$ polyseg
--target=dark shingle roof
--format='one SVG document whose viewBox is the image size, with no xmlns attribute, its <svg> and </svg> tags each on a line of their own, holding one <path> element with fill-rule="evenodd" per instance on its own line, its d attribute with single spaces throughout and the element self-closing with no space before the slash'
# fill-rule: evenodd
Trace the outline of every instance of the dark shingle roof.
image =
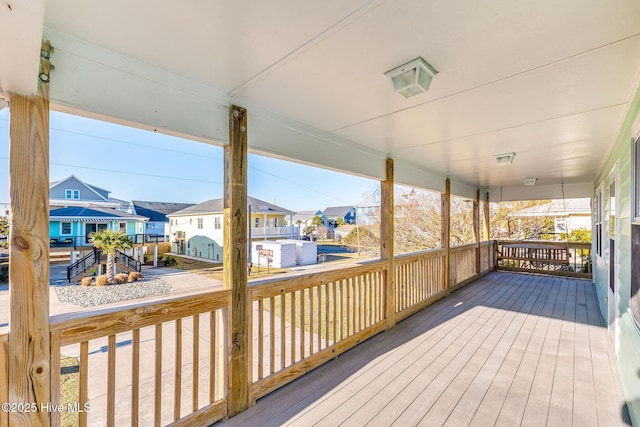
<svg viewBox="0 0 640 427">
<path fill-rule="evenodd" d="M 188 203 L 158 202 L 131 200 L 138 215 L 139 214 L 149 218 L 150 221 L 168 222 L 168 219 L 166 215 L 194 206 L 194 204 Z"/>
<path fill-rule="evenodd" d="M 110 208 L 74 206 L 51 210 L 49 215 L 51 220 L 74 219 L 106 219 L 104 220 L 117 219 L 146 220 L 149 218 L 140 215 L 136 215 Z"/>
</svg>

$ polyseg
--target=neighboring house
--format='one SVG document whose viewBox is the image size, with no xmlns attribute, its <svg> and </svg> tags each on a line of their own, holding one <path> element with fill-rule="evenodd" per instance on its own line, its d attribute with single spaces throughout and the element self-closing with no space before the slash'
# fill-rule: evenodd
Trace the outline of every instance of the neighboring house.
<svg viewBox="0 0 640 427">
<path fill-rule="evenodd" d="M 372 225 L 380 222 L 381 191 L 380 187 L 363 195 L 363 199 L 356 205 L 357 224 L 361 225 Z M 416 194 L 415 190 L 396 186 L 394 189 L 394 203 L 396 212 L 396 216 L 402 216 L 402 212 L 405 206 L 412 203 Z"/>
<path fill-rule="evenodd" d="M 526 218 L 552 218 L 554 222 L 554 228 L 553 232 L 558 234 L 558 239 L 560 233 L 570 233 L 575 230 L 580 229 L 591 230 L 592 219 L 591 214 L 591 200 L 588 198 L 579 198 L 577 199 L 555 199 L 548 203 L 525 209 L 509 214 L 510 219 L 516 220 Z M 534 235 L 525 237 L 532 238 L 540 238 L 541 236 L 534 231 Z"/>
<path fill-rule="evenodd" d="M 313 218 L 317 216 L 321 217 L 326 225 L 327 220 L 324 216 L 322 211 L 316 211 L 310 210 L 308 211 L 300 211 L 294 215 L 293 220 L 293 225 L 298 226 L 300 231 L 301 235 L 304 235 L 304 229 L 313 225 Z"/>
<path fill-rule="evenodd" d="M 341 226 L 334 229 L 334 241 L 340 242 L 344 240 L 344 238 L 357 226 L 349 224 L 348 224 Z"/>
<path fill-rule="evenodd" d="M 96 207 L 116 209 L 120 207 L 120 201 L 110 200 L 110 191 L 85 183 L 73 175 L 64 179 L 50 183 L 49 192 L 49 206 L 51 210 L 61 208 L 75 206 L 87 206 L 91 205 Z"/>
<path fill-rule="evenodd" d="M 76 247 L 88 245 L 90 234 L 101 229 L 119 230 L 133 238 L 137 235 L 144 233 L 144 224 L 148 218 L 143 216 L 131 214 L 114 209 L 94 206 L 85 207 L 79 206 L 72 206 L 52 210 L 49 215 L 50 231 L 50 243 L 52 247 Z"/>
<path fill-rule="evenodd" d="M 89 236 L 92 232 L 104 229 L 119 230 L 130 236 L 134 242 L 139 241 L 137 237 L 145 233 L 144 225 L 148 217 L 125 211 L 129 202 L 110 197 L 110 191 L 84 182 L 75 176 L 72 175 L 61 180 L 51 182 L 49 187 L 50 225 L 50 247 L 72 247 L 87 246 L 89 242 Z"/>
<path fill-rule="evenodd" d="M 206 201 L 167 215 L 170 222 L 170 237 L 172 251 L 179 254 L 183 254 L 216 260 L 222 260 L 223 234 L 223 222 L 224 200 L 220 198 Z M 251 213 L 248 219 L 250 224 L 249 231 L 252 240 L 299 239 L 299 227 L 292 225 L 295 212 L 286 209 L 252 197 L 248 197 L 248 208 Z"/>
<path fill-rule="evenodd" d="M 150 219 L 144 225 L 144 234 L 152 236 L 168 236 L 169 232 L 169 220 L 167 215 L 185 209 L 195 204 L 189 203 L 157 202 L 148 201 L 132 200 L 127 208 L 127 212 L 143 216 Z"/>
<path fill-rule="evenodd" d="M 327 207 L 323 212 L 325 219 L 325 226 L 331 231 L 336 227 L 335 223 L 337 218 L 341 218 L 348 224 L 356 224 L 356 208 L 352 206 L 339 206 L 337 207 Z"/>
</svg>

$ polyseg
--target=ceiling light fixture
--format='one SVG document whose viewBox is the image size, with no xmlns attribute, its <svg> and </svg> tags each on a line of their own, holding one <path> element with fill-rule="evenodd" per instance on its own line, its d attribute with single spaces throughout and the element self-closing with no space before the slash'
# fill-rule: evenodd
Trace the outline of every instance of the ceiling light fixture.
<svg viewBox="0 0 640 427">
<path fill-rule="evenodd" d="M 527 186 L 535 186 L 537 181 L 537 178 L 527 178 L 529 179 L 524 179 L 524 185 Z"/>
<path fill-rule="evenodd" d="M 516 153 L 512 152 L 511 153 L 507 153 L 503 154 L 495 155 L 495 158 L 498 165 L 504 165 L 513 163 L 514 158 L 516 154 Z"/>
<path fill-rule="evenodd" d="M 391 70 L 385 73 L 391 80 L 395 91 L 407 98 L 428 91 L 432 78 L 439 72 L 421 57 L 417 58 Z"/>
</svg>

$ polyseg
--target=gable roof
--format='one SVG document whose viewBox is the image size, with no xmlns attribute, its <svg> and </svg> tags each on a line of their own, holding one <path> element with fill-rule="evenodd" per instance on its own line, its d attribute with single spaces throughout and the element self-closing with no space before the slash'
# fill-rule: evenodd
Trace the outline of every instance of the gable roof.
<svg viewBox="0 0 640 427">
<path fill-rule="evenodd" d="M 95 206 L 84 207 L 82 206 L 73 206 L 52 210 L 49 214 L 50 220 L 62 221 L 66 220 L 71 221 L 92 221 L 127 220 L 148 221 L 147 217 L 139 215 L 136 215 L 110 208 L 103 208 Z"/>
<path fill-rule="evenodd" d="M 583 215 L 591 216 L 591 207 L 589 198 L 576 198 L 574 199 L 555 199 L 548 203 L 524 209 L 509 214 L 510 217 L 531 217 L 554 216 Z"/>
<path fill-rule="evenodd" d="M 133 204 L 135 211 L 138 215 L 142 215 L 148 217 L 150 221 L 164 222 L 168 222 L 167 215 L 190 207 L 195 205 L 191 203 L 157 202 L 151 201 L 132 200 L 131 203 Z"/>
<path fill-rule="evenodd" d="M 222 213 L 224 209 L 224 201 L 223 197 L 218 199 L 212 199 L 189 207 L 167 215 L 167 217 L 180 216 L 187 216 L 203 214 L 207 214 Z M 247 201 L 252 213 L 265 213 L 291 215 L 295 215 L 297 213 L 276 205 L 248 196 Z"/>
<path fill-rule="evenodd" d="M 323 212 L 324 215 L 328 218 L 335 218 L 340 217 L 344 218 L 349 212 L 350 210 L 355 208 L 352 206 L 338 206 L 334 207 L 327 207 Z"/>
<path fill-rule="evenodd" d="M 73 174 L 60 180 L 51 181 L 49 188 L 50 190 L 72 179 L 77 181 L 101 199 L 105 201 L 109 201 L 109 197 L 105 197 L 100 194 L 100 190 L 108 194 L 107 195 L 111 193 L 111 191 L 86 183 L 74 175 Z"/>
</svg>

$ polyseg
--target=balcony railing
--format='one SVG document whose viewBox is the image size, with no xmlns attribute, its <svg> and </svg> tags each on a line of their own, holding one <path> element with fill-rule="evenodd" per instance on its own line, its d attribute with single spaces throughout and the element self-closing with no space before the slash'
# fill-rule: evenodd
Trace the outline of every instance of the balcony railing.
<svg viewBox="0 0 640 427">
<path fill-rule="evenodd" d="M 187 424 L 209 424 L 227 416 L 228 350 L 230 343 L 229 310 L 231 291 L 221 290 L 216 292 L 85 313 L 51 317 L 51 402 L 55 405 L 70 403 L 60 401 L 67 393 L 61 393 L 61 355 L 71 356 L 79 361 L 79 392 L 70 398 L 81 407 L 88 403 L 92 411 L 69 414 L 51 413 L 52 425 L 60 425 L 60 416 L 76 417 L 69 423 L 109 425 L 125 423 L 134 425 Z M 251 304 L 249 366 L 252 400 L 263 396 L 344 352 L 387 328 L 387 292 L 388 262 L 374 261 L 357 266 L 281 279 L 269 279 L 249 284 L 248 294 Z M 447 250 L 441 249 L 399 256 L 394 261 L 395 309 L 391 311 L 394 323 L 427 306 L 493 268 L 492 256 L 493 241 L 451 249 L 450 284 L 446 279 L 445 261 Z M 7 332 L 0 332 L 0 401 L 7 401 Z M 475 272 L 478 256 L 487 258 L 486 262 L 479 260 L 483 271 Z"/>
<path fill-rule="evenodd" d="M 50 238 L 50 248 L 67 248 L 74 249 L 92 247 L 88 236 L 59 236 L 61 237 Z M 134 244 L 155 244 L 169 241 L 168 236 L 157 234 L 131 234 L 126 236 L 128 236 Z"/>
<path fill-rule="evenodd" d="M 592 277 L 591 243 L 540 241 L 497 241 L 497 269 L 524 272 L 530 272 L 554 275 L 588 278 Z"/>
<path fill-rule="evenodd" d="M 282 227 L 253 227 L 249 230 L 252 238 L 270 237 L 285 237 L 289 238 L 296 237 L 300 235 L 299 227 L 295 226 L 286 226 Z"/>
</svg>

